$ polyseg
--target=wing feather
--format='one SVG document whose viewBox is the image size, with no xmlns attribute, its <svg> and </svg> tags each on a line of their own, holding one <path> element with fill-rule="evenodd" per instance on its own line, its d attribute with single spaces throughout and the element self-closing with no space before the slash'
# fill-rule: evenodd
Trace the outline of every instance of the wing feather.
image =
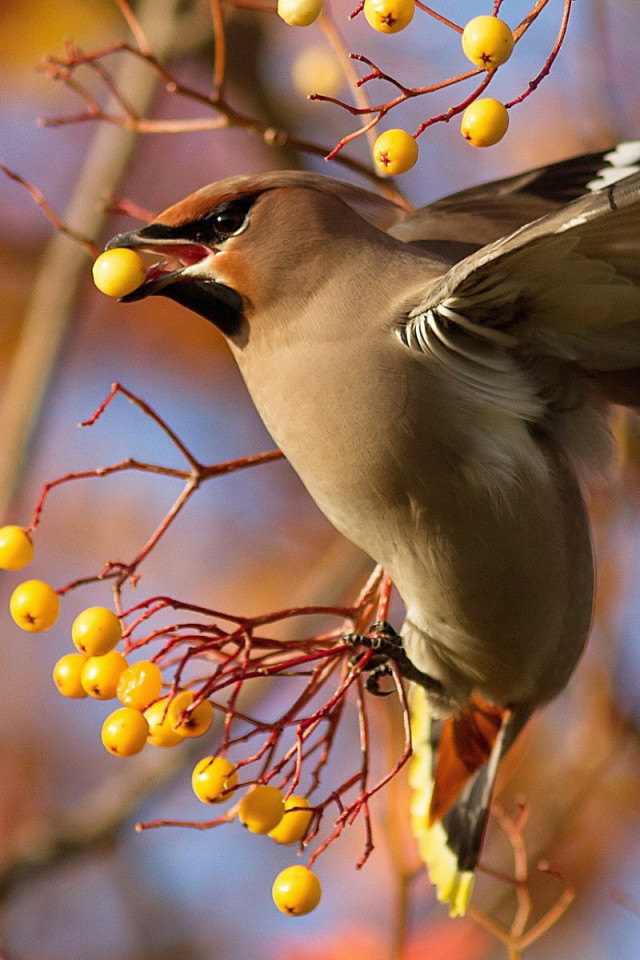
<svg viewBox="0 0 640 960">
<path fill-rule="evenodd" d="M 436 287 L 432 287 L 427 298 L 412 311 L 412 315 L 418 315 L 464 290 L 468 292 L 477 284 L 479 290 L 484 290 L 486 300 L 493 284 L 511 278 L 511 265 L 517 265 L 516 255 L 525 249 L 534 255 L 534 242 L 538 247 L 538 266 L 546 261 L 552 266 L 556 255 L 561 252 L 561 243 L 556 238 L 560 235 L 571 233 L 571 239 L 566 241 L 565 254 L 584 245 L 584 255 L 591 258 L 607 261 L 607 253 L 613 258 L 625 257 L 627 263 L 633 263 L 633 253 L 628 244 L 637 245 L 640 231 L 640 174 L 635 174 L 604 189 L 580 198 L 560 209 L 523 226 L 465 258 L 453 267 Z M 490 298 L 499 306 L 501 299 L 496 285 L 496 297 Z"/>
<path fill-rule="evenodd" d="M 485 247 L 456 264 L 428 293 L 402 324 L 405 342 L 419 344 L 418 330 L 427 323 L 433 330 L 435 317 L 473 334 L 478 343 L 501 342 L 506 350 L 515 348 L 574 362 L 590 371 L 630 370 L 640 363 L 640 174 L 635 174 L 596 193 L 576 200 L 554 214 L 548 215 Z"/>
<path fill-rule="evenodd" d="M 629 141 L 607 150 L 583 155 L 547 165 L 513 176 L 471 187 L 439 200 L 402 217 L 387 232 L 405 242 L 417 243 L 427 241 L 472 246 L 468 238 L 473 238 L 475 248 L 491 243 L 522 226 L 550 213 L 575 199 L 640 171 L 640 141 Z"/>
<path fill-rule="evenodd" d="M 459 262 L 425 292 L 424 298 L 398 324 L 396 333 L 403 343 L 443 369 L 467 403 L 490 404 L 502 414 L 538 426 L 565 449 L 577 467 L 601 474 L 609 466 L 611 447 L 600 398 L 640 405 L 640 175 L 635 173 L 594 193 L 582 197 L 488 245 Z"/>
</svg>

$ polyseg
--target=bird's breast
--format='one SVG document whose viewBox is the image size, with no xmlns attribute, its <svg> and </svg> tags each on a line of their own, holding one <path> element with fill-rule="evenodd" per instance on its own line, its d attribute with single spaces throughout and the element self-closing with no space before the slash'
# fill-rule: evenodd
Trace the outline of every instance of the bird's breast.
<svg viewBox="0 0 640 960">
<path fill-rule="evenodd" d="M 507 471 L 492 484 L 484 475 L 492 469 L 489 454 L 482 470 L 473 467 L 481 449 L 492 446 L 461 426 L 460 415 L 439 378 L 381 342 L 369 341 L 364 357 L 362 343 L 346 338 L 306 344 L 287 342 L 274 351 L 246 352 L 238 360 L 252 397 L 266 425 L 322 511 L 341 532 L 389 570 L 406 605 L 411 626 L 407 636 L 409 654 L 417 666 L 464 694 L 474 687 L 498 703 L 539 702 L 549 699 L 565 684 L 584 644 L 591 616 L 592 574 L 590 542 L 582 500 L 571 470 L 524 429 L 507 440 L 513 446 L 519 438 L 532 449 L 513 455 Z"/>
</svg>

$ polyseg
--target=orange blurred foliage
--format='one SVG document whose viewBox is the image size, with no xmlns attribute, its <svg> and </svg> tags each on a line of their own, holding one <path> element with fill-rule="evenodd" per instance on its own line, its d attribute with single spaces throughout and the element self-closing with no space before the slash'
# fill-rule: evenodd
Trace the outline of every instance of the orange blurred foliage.
<svg viewBox="0 0 640 960">
<path fill-rule="evenodd" d="M 493 942 L 491 937 L 474 923 L 465 921 L 451 922 L 443 920 L 430 923 L 428 929 L 418 931 L 410 937 L 401 955 L 404 960 L 467 960 L 479 960 L 487 955 L 488 946 Z M 377 932 L 365 927 L 353 927 L 340 933 L 293 943 L 283 943 L 280 955 L 283 960 L 389 960 L 389 945 Z"/>
</svg>

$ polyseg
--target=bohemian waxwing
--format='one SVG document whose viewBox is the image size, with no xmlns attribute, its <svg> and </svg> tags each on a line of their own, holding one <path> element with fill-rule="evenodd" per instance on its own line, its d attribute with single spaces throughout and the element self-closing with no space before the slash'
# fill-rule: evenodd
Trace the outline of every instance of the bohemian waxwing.
<svg viewBox="0 0 640 960">
<path fill-rule="evenodd" d="M 144 229 L 115 237 L 108 247 L 136 247 L 163 257 L 125 302 L 156 294 L 169 297 L 215 323 L 226 337 L 264 423 L 332 524 L 388 570 L 407 608 L 401 638 L 377 636 L 412 681 L 414 824 L 438 894 L 454 913 L 464 913 L 483 837 L 497 763 L 534 709 L 562 691 L 581 655 L 592 617 L 593 574 L 590 536 L 580 486 L 583 476 L 605 472 L 612 446 L 606 418 L 609 402 L 640 405 L 640 141 L 458 193 L 409 214 L 381 196 L 311 173 L 284 171 L 230 178 L 205 187 L 170 208 Z"/>
</svg>

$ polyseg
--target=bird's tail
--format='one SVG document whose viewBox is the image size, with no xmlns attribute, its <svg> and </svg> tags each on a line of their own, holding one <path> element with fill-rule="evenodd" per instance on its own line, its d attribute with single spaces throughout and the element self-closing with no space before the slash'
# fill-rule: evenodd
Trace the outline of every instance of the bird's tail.
<svg viewBox="0 0 640 960">
<path fill-rule="evenodd" d="M 451 916 L 464 915 L 472 892 L 474 874 L 484 838 L 492 793 L 499 762 L 527 718 L 513 712 L 487 704 L 475 696 L 456 714 L 441 720 L 430 718 L 424 690 L 413 685 L 410 695 L 413 754 L 409 775 L 413 793 L 411 808 L 412 827 L 439 900 L 447 904 Z"/>
</svg>

